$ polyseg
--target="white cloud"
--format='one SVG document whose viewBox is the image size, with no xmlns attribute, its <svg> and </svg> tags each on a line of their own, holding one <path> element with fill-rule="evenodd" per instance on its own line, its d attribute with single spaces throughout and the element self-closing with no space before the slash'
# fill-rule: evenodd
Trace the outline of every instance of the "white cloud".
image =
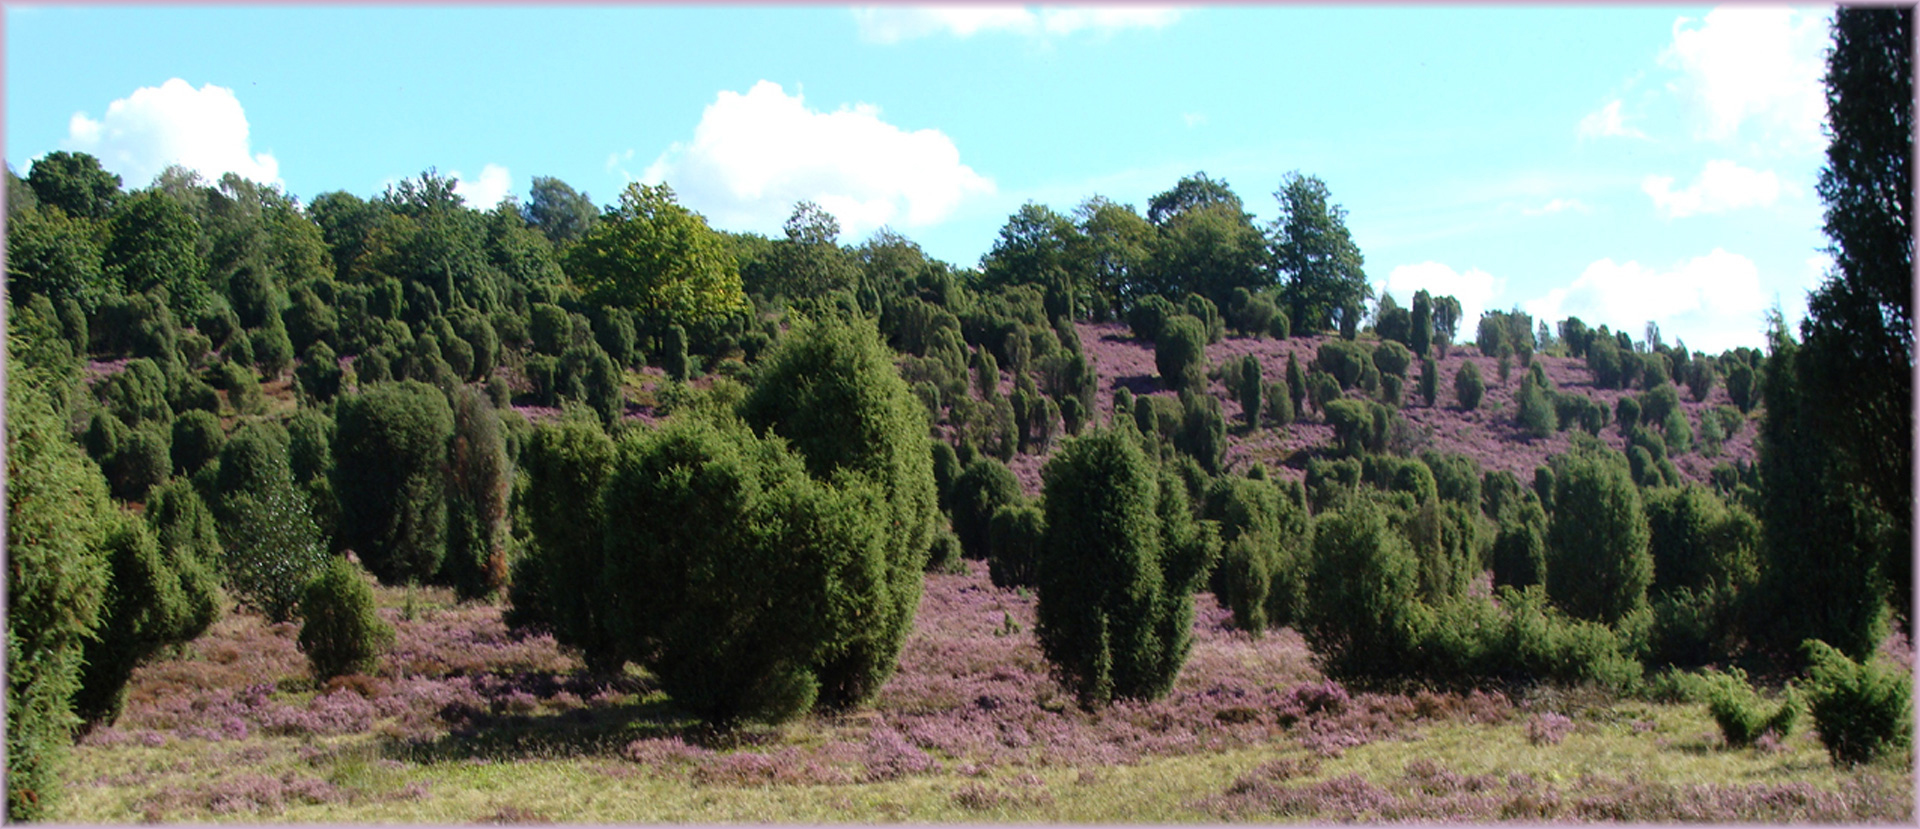
<svg viewBox="0 0 1920 829">
<path fill-rule="evenodd" d="M 1659 212 L 1669 218 L 1679 218 L 1693 215 L 1723 212 L 1747 207 L 1771 205 L 1778 199 L 1782 185 L 1774 172 L 1748 169 L 1728 160 L 1709 160 L 1696 183 L 1680 190 L 1672 189 L 1674 178 L 1662 176 L 1648 176 L 1643 181 L 1642 188 L 1651 198 Z"/>
<path fill-rule="evenodd" d="M 1668 339 L 1684 339 L 1691 348 L 1712 353 L 1740 345 L 1756 345 L 1761 339 L 1764 315 L 1772 303 L 1761 287 L 1758 267 L 1747 257 L 1716 248 L 1710 253 L 1661 270 L 1632 261 L 1617 263 L 1609 257 L 1592 263 L 1568 287 L 1552 289 L 1546 296 L 1521 304 L 1536 319 L 1553 323 L 1574 315 L 1591 327 L 1605 324 L 1638 337 L 1647 321 L 1656 321 Z"/>
<path fill-rule="evenodd" d="M 1182 121 L 1189 129 L 1207 123 L 1207 117 L 1202 113 L 1184 113 L 1182 116 Z"/>
<path fill-rule="evenodd" d="M 1622 100 L 1614 99 L 1598 110 L 1582 118 L 1577 127 L 1577 133 L 1580 138 L 1617 137 L 1647 138 L 1639 129 L 1626 126 L 1622 112 Z"/>
<path fill-rule="evenodd" d="M 511 175 L 508 169 L 502 166 L 490 163 L 485 165 L 477 179 L 469 180 L 459 171 L 451 171 L 450 176 L 456 180 L 455 193 L 462 197 L 468 207 L 484 211 L 491 210 L 510 194 L 512 189 Z"/>
<path fill-rule="evenodd" d="M 974 6 L 888 6 L 857 8 L 853 12 L 861 37 L 871 42 L 892 43 L 934 35 L 943 32 L 963 39 L 987 31 L 1005 31 L 1026 36 L 1067 36 L 1083 30 L 1105 33 L 1131 28 L 1161 28 L 1177 20 L 1181 13 L 1177 8 L 1140 6 L 1094 7 L 1031 7 L 1011 5 L 978 5 Z"/>
<path fill-rule="evenodd" d="M 1729 140 L 1740 134 L 1743 124 L 1756 123 L 1764 135 L 1783 143 L 1792 153 L 1820 149 L 1826 144 L 1820 127 L 1826 114 L 1823 83 L 1830 12 L 1763 6 L 1723 6 L 1710 11 L 1703 21 L 1683 17 L 1673 24 L 1673 42 L 1660 58 L 1662 65 L 1682 71 L 1680 79 L 1669 86 L 1684 99 L 1695 121 L 1695 137 L 1711 140 Z"/>
<path fill-rule="evenodd" d="M 1376 296 L 1390 292 L 1402 307 L 1411 307 L 1412 298 L 1420 289 L 1426 289 L 1433 297 L 1452 296 L 1461 303 L 1462 312 L 1456 339 L 1469 336 L 1480 315 L 1505 288 L 1506 281 L 1477 268 L 1471 268 L 1462 273 L 1442 263 L 1428 261 L 1420 264 L 1395 266 L 1384 280 L 1377 280 L 1374 285 Z"/>
<path fill-rule="evenodd" d="M 158 87 L 141 87 L 126 98 L 112 101 L 99 121 L 77 112 L 71 117 L 64 149 L 89 153 L 99 158 L 104 168 L 119 175 L 128 187 L 144 187 L 169 165 L 178 164 L 195 171 L 211 182 L 229 171 L 263 184 L 282 185 L 276 159 L 268 153 L 253 154 L 249 145 L 249 123 L 232 90 L 209 83 L 197 90 L 184 80 L 174 77 Z"/>
<path fill-rule="evenodd" d="M 960 162 L 959 151 L 949 137 L 934 129 L 907 131 L 881 120 L 879 108 L 863 103 L 826 113 L 808 108 L 800 94 L 788 96 L 778 84 L 762 80 L 744 94 L 724 91 L 706 108 L 690 142 L 676 142 L 647 168 L 642 180 L 669 183 L 687 205 L 708 215 L 718 226 L 776 232 L 799 200 L 811 200 L 837 217 L 847 237 L 857 238 L 881 226 L 922 227 L 943 221 L 965 198 L 994 193 L 994 183 Z"/>
<path fill-rule="evenodd" d="M 1557 196 L 1541 207 L 1535 208 L 1522 208 L 1522 214 L 1531 216 L 1549 215 L 1567 211 L 1586 213 L 1590 212 L 1589 206 L 1577 199 L 1557 198 Z"/>
</svg>

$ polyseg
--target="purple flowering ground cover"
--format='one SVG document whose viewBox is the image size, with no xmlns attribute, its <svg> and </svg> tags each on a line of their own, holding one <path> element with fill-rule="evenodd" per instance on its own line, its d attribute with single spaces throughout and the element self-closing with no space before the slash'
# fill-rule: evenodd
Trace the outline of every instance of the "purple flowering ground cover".
<svg viewBox="0 0 1920 829">
<path fill-rule="evenodd" d="M 379 590 L 381 609 L 399 636 L 379 671 L 313 687 L 291 625 L 269 626 L 253 615 L 230 615 L 200 641 L 136 673 L 125 716 L 82 737 L 73 757 L 60 822 L 213 821 L 427 822 L 1010 821 L 1725 821 L 1912 822 L 1911 769 L 1832 770 L 1813 735 L 1803 733 L 1748 749 L 1727 749 L 1700 705 L 1665 705 L 1576 691 L 1365 694 L 1323 679 L 1298 635 L 1285 629 L 1256 639 L 1228 627 L 1228 613 L 1201 595 L 1192 655 L 1170 696 L 1084 711 L 1053 682 L 1033 637 L 1034 599 L 991 586 L 980 563 L 961 574 L 931 576 L 898 673 L 867 710 L 715 735 L 678 713 L 641 673 L 596 680 L 547 636 L 520 636 L 504 628 L 497 605 L 455 603 L 445 591 Z"/>
</svg>

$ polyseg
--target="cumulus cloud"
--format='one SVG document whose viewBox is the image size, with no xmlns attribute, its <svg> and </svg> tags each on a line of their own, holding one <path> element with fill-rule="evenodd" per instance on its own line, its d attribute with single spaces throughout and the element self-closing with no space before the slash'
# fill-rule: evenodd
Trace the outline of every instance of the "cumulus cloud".
<svg viewBox="0 0 1920 829">
<path fill-rule="evenodd" d="M 1390 292 L 1401 306 L 1410 308 L 1413 295 L 1423 288 L 1435 297 L 1452 295 L 1460 302 L 1462 311 L 1460 328 L 1455 337 L 1471 337 L 1472 327 L 1491 303 L 1505 289 L 1505 280 L 1474 267 L 1461 273 L 1442 263 L 1428 261 L 1420 264 L 1395 266 L 1384 280 L 1377 280 L 1374 285 L 1376 296 Z"/>
<path fill-rule="evenodd" d="M 685 203 L 711 217 L 719 226 L 776 232 L 799 200 L 811 200 L 837 217 L 846 235 L 855 238 L 882 226 L 922 227 L 943 221 L 965 198 L 994 193 L 994 183 L 960 162 L 959 151 L 950 138 L 933 128 L 909 131 L 881 120 L 879 108 L 863 103 L 826 113 L 808 107 L 800 94 L 787 95 L 780 85 L 762 80 L 744 94 L 723 90 L 706 109 L 689 142 L 676 142 L 647 168 L 642 179 L 671 185 Z"/>
<path fill-rule="evenodd" d="M 72 115 L 63 149 L 89 153 L 99 158 L 104 168 L 119 175 L 128 187 L 144 187 L 169 165 L 178 164 L 196 172 L 211 182 L 229 171 L 263 184 L 282 185 L 276 159 L 269 153 L 254 154 L 250 148 L 249 125 L 243 109 L 232 90 L 209 83 L 196 90 L 184 79 L 174 78 L 157 87 L 141 87 L 127 97 L 111 102 L 99 121 L 82 112 Z"/>
<path fill-rule="evenodd" d="M 1696 183 L 1679 190 L 1673 190 L 1674 178 L 1662 176 L 1648 176 L 1643 181 L 1642 188 L 1653 201 L 1657 210 L 1667 218 L 1679 218 L 1693 215 L 1722 212 L 1747 207 L 1771 205 L 1778 199 L 1782 185 L 1774 172 L 1748 169 L 1728 160 L 1709 160 Z"/>
<path fill-rule="evenodd" d="M 1702 21 L 1683 17 L 1674 23 L 1672 43 L 1659 58 L 1663 66 L 1679 70 L 1682 76 L 1669 87 L 1685 101 L 1693 117 L 1695 136 L 1711 140 L 1727 140 L 1739 135 L 1743 125 L 1754 123 L 1765 135 L 1785 143 L 1790 151 L 1818 150 L 1826 144 L 1820 130 L 1826 113 L 1822 80 L 1830 12 L 1763 6 L 1723 6 L 1710 11 Z"/>
<path fill-rule="evenodd" d="M 1771 304 L 1761 286 L 1759 270 L 1752 260 L 1716 247 L 1711 253 L 1662 269 L 1631 261 L 1617 263 L 1609 257 L 1592 263 L 1568 286 L 1551 290 L 1546 296 L 1522 304 L 1537 319 L 1552 323 L 1574 315 L 1590 326 L 1605 324 L 1617 330 L 1639 333 L 1648 321 L 1656 322 L 1669 337 L 1683 338 L 1691 348 L 1712 353 L 1740 345 L 1756 345 L 1761 341 L 1765 314 Z"/>
<path fill-rule="evenodd" d="M 456 180 L 455 191 L 469 207 L 479 210 L 491 210 L 512 192 L 512 182 L 509 170 L 501 165 L 485 164 L 478 178 L 470 180 L 459 171 L 451 171 L 450 176 Z"/>
<path fill-rule="evenodd" d="M 1615 99 L 1610 101 L 1600 109 L 1582 118 L 1577 127 L 1577 133 L 1580 138 L 1621 137 L 1646 138 L 1645 134 L 1638 129 L 1627 126 L 1622 111 L 1622 100 Z"/>
<path fill-rule="evenodd" d="M 1132 28 L 1161 28 L 1177 20 L 1181 13 L 1177 8 L 1138 6 L 1099 7 L 1031 7 L 1004 5 L 980 5 L 976 6 L 869 7 L 852 10 L 861 36 L 870 42 L 893 43 L 945 33 L 964 38 L 986 31 L 1003 31 L 1025 36 L 1067 36 L 1084 30 L 1105 33 Z"/>
</svg>

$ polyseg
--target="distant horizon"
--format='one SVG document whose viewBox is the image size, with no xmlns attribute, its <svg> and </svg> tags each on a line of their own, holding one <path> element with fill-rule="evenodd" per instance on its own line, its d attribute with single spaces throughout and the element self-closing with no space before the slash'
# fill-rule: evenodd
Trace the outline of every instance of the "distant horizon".
<svg viewBox="0 0 1920 829">
<path fill-rule="evenodd" d="M 1195 171 L 1228 182 L 1262 226 L 1274 218 L 1277 183 L 1290 170 L 1322 178 L 1345 210 L 1372 284 L 1405 305 L 1419 287 L 1461 299 L 1468 328 L 1481 310 L 1519 308 L 1550 324 L 1571 315 L 1640 337 L 1649 320 L 1696 351 L 1765 345 L 1764 313 L 1776 305 L 1794 326 L 1828 265 L 1815 182 L 1825 154 L 1823 76 L 1831 7 L 1428 8 L 887 7 L 863 9 L 776 6 L 699 8 L 8 7 L 7 162 L 19 176 L 51 150 L 89 151 L 134 190 L 171 162 L 213 179 L 228 171 L 280 187 L 304 200 L 337 189 L 365 197 L 432 167 L 454 177 L 473 208 L 525 195 L 534 176 L 554 176 L 610 205 L 628 181 L 665 182 L 718 229 L 776 235 L 797 200 L 813 200 L 837 216 L 851 246 L 887 225 L 954 266 L 976 267 L 1010 214 L 1031 200 L 1066 214 L 1094 194 L 1137 207 Z"/>
</svg>

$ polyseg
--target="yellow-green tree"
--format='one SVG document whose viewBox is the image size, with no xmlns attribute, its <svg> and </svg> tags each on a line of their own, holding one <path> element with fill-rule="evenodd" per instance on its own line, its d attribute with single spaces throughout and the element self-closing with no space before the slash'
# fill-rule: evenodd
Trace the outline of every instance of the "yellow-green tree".
<svg viewBox="0 0 1920 829">
<path fill-rule="evenodd" d="M 747 307 L 736 263 L 721 236 L 709 228 L 704 218 L 676 202 L 670 186 L 633 183 L 622 193 L 619 206 L 600 220 L 568 255 L 568 269 L 590 304 L 631 308 L 669 322 L 688 322 L 736 312 Z"/>
</svg>

